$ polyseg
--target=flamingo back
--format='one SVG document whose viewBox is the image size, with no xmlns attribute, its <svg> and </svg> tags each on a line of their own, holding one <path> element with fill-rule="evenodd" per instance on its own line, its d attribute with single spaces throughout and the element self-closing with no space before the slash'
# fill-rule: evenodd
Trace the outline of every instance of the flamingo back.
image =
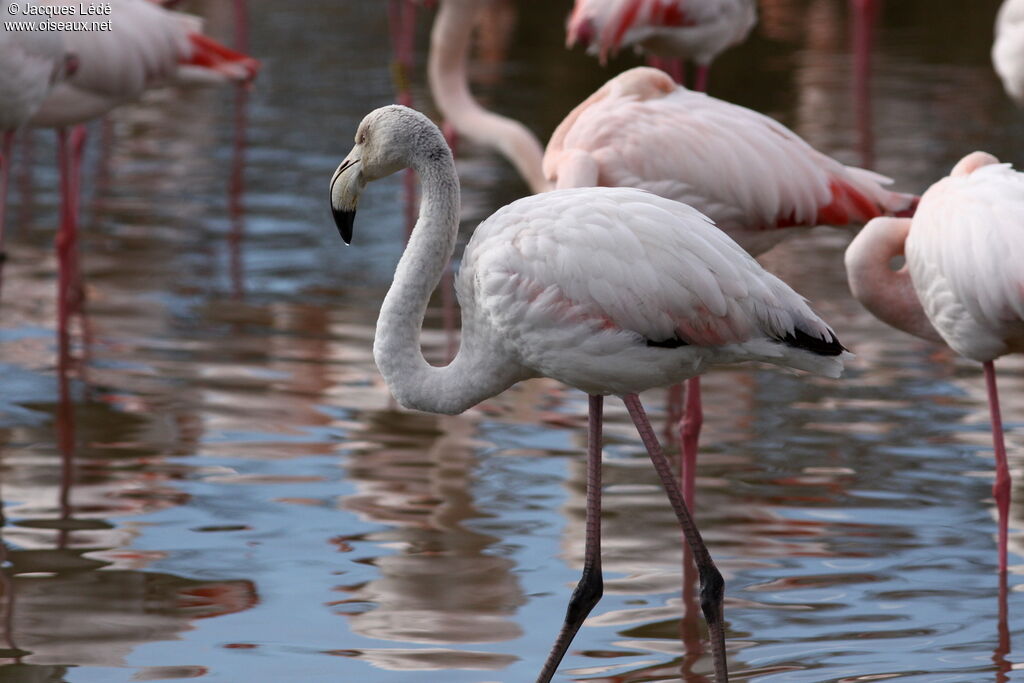
<svg viewBox="0 0 1024 683">
<path fill-rule="evenodd" d="M 110 31 L 69 31 L 63 33 L 67 50 L 76 55 L 79 64 L 75 74 L 53 90 L 33 120 L 33 126 L 58 127 L 83 122 L 101 115 L 120 104 L 137 99 L 145 90 L 192 77 L 197 66 L 212 74 L 221 71 L 216 60 L 207 58 L 209 39 L 197 35 L 202 23 L 196 17 L 166 10 L 147 0 L 121 0 L 111 5 Z M 255 74 L 255 61 L 247 60 L 252 63 L 246 68 L 214 80 L 245 80 Z M 44 0 L 41 4 L 52 6 L 75 5 L 67 0 Z M 183 72 L 182 67 L 193 67 Z"/>
<path fill-rule="evenodd" d="M 843 351 L 834 334 L 798 294 L 769 273 L 695 209 L 633 188 L 585 188 L 551 192 L 522 199 L 501 209 L 477 228 L 466 250 L 458 281 L 459 300 L 463 303 L 464 325 L 499 344 L 522 365 L 589 392 L 627 393 L 672 383 L 700 373 L 709 365 L 746 360 L 760 360 L 835 376 L 841 371 Z"/>
<path fill-rule="evenodd" d="M 560 187 L 566 187 L 563 176 L 570 163 L 580 164 L 584 152 L 597 169 L 597 185 L 638 187 L 690 205 L 705 214 L 753 254 L 765 251 L 785 236 L 776 228 L 858 224 L 880 215 L 891 215 L 911 210 L 917 198 L 889 191 L 883 186 L 892 181 L 872 172 L 844 165 L 819 152 L 783 125 L 757 112 L 676 85 L 665 73 L 641 66 L 615 77 L 571 112 L 554 133 L 544 156 L 544 174 Z"/>
<path fill-rule="evenodd" d="M 592 54 L 597 54 L 603 60 L 625 47 L 634 46 L 661 56 L 691 58 L 702 64 L 708 64 L 719 54 L 729 47 L 743 41 L 749 34 L 758 17 L 754 0 L 577 0 L 567 25 L 567 43 L 570 47 L 577 42 L 583 42 Z"/>
<path fill-rule="evenodd" d="M 0 63 L 3 67 L 0 71 L 0 131 L 7 131 L 15 129 L 26 123 L 38 109 L 53 86 L 65 77 L 66 53 L 59 33 L 8 29 L 4 22 L 0 22 Z M 13 14 L 6 7 L 2 16 L 7 20 L 23 20 L 23 15 Z"/>
<path fill-rule="evenodd" d="M 1014 171 L 1009 164 L 992 163 L 978 167 L 965 175 L 947 177 L 934 184 L 922 197 L 906 243 L 906 258 L 915 290 L 932 324 L 949 346 L 962 355 L 980 362 L 990 361 L 1006 353 L 1024 352 L 1024 237 L 1024 174 Z"/>
</svg>

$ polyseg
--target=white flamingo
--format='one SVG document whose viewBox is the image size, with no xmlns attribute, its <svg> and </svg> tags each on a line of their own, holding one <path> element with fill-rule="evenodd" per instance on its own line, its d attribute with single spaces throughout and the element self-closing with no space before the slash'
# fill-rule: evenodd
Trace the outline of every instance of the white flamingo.
<svg viewBox="0 0 1024 683">
<path fill-rule="evenodd" d="M 583 188 L 533 195 L 506 206 L 479 225 L 466 248 L 457 280 L 463 331 L 460 349 L 449 366 L 435 368 L 423 359 L 419 335 L 427 303 L 453 252 L 458 225 L 459 185 L 452 157 L 441 132 L 424 115 L 394 104 L 370 113 L 358 127 L 354 147 L 330 180 L 331 207 L 342 238 L 349 243 L 359 194 L 367 183 L 411 166 L 418 173 L 424 191 L 420 214 L 381 309 L 374 345 L 374 358 L 395 398 L 405 407 L 438 413 L 457 414 L 519 381 L 538 376 L 551 377 L 590 394 L 590 445 L 588 451 L 587 533 L 583 576 L 570 602 L 565 622 L 538 680 L 549 681 L 580 624 L 601 595 L 600 512 L 601 415 L 603 395 L 622 396 L 671 501 L 699 568 L 703 609 L 711 634 L 717 681 L 727 681 L 721 603 L 723 582 L 694 524 L 637 396 L 639 391 L 682 381 L 718 364 L 757 360 L 838 377 L 846 353 L 831 330 L 790 287 L 766 272 L 733 241 L 693 208 L 632 188 Z"/>
<path fill-rule="evenodd" d="M 999 9 L 995 24 L 995 39 L 992 49 L 992 58 L 995 69 L 1002 81 L 1007 94 L 1019 105 L 1024 105 L 1024 0 L 1005 0 Z"/>
<path fill-rule="evenodd" d="M 654 57 L 650 65 L 665 68 L 678 82 L 683 83 L 683 60 L 692 60 L 696 65 L 694 88 L 699 91 L 706 91 L 710 64 L 722 52 L 746 39 L 757 20 L 756 0 L 576 0 L 567 28 L 567 46 L 571 47 L 580 41 L 591 54 L 598 55 L 602 62 L 610 55 L 614 56 L 621 48 L 632 46 Z"/>
<path fill-rule="evenodd" d="M 4 218 L 13 140 L 15 132 L 30 120 L 54 86 L 66 76 L 73 63 L 69 58 L 59 33 L 53 32 L 9 29 L 6 22 L 26 20 L 26 15 L 10 12 L 11 5 L 5 5 L 0 24 L 0 221 L 0 261 L 4 256 Z"/>
<path fill-rule="evenodd" d="M 896 328 L 928 340 L 946 344 L 960 355 L 983 364 L 990 407 L 997 475 L 993 488 L 999 516 L 999 569 L 1004 575 L 1007 569 L 1007 545 L 1010 481 L 993 362 L 1002 355 L 1024 352 L 1024 227 L 1019 220 L 1024 213 L 1024 175 L 986 153 L 975 152 L 962 159 L 947 177 L 934 184 L 923 194 L 914 219 L 879 218 L 871 221 L 851 243 L 845 256 L 851 292 L 878 318 Z M 905 255 L 906 266 L 894 272 L 889 265 L 894 257 Z"/>
</svg>

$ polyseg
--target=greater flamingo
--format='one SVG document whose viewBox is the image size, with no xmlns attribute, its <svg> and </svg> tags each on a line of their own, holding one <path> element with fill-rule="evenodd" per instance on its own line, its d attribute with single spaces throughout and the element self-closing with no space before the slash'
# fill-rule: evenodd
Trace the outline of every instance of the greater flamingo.
<svg viewBox="0 0 1024 683">
<path fill-rule="evenodd" d="M 432 97 L 447 124 L 459 135 L 485 147 L 498 151 L 513 165 L 535 194 L 551 188 L 543 176 L 541 166 L 543 147 L 535 135 L 519 122 L 484 109 L 471 94 L 466 70 L 474 19 L 479 6 L 479 0 L 441 0 L 431 33 L 431 42 L 428 60 L 428 78 Z"/>
<path fill-rule="evenodd" d="M 995 24 L 995 39 L 992 49 L 992 58 L 995 69 L 1001 80 L 1008 95 L 1019 105 L 1024 105 L 1024 0 L 1005 0 L 999 9 Z"/>
<path fill-rule="evenodd" d="M 544 172 L 557 188 L 594 186 L 638 187 L 692 206 L 710 218 L 752 255 L 761 254 L 785 238 L 815 226 L 861 224 L 875 216 L 912 213 L 917 197 L 884 189 L 890 180 L 873 172 L 844 165 L 819 152 L 783 125 L 757 112 L 680 86 L 660 70 L 639 66 L 614 77 L 571 112 L 554 132 L 545 152 Z M 682 475 L 687 499 L 692 505 L 697 444 L 702 420 L 699 377 L 689 380 L 680 439 L 683 451 Z"/>
<path fill-rule="evenodd" d="M 1007 571 L 1007 547 L 1010 482 L 993 362 L 1004 354 L 1024 353 L 1024 231 L 1019 219 L 1024 213 L 1024 175 L 986 153 L 974 152 L 957 163 L 949 176 L 937 182 L 923 194 L 914 219 L 882 218 L 872 220 L 848 247 L 845 258 L 851 292 L 871 313 L 891 326 L 930 341 L 946 344 L 960 355 L 983 364 L 990 409 L 997 475 L 992 489 L 999 513 L 999 573 Z M 905 254 L 906 265 L 895 271 L 890 268 L 891 259 Z"/>
<path fill-rule="evenodd" d="M 78 174 L 85 129 L 79 126 L 69 137 L 67 129 L 101 116 L 117 106 L 136 100 L 149 88 L 181 82 L 208 83 L 251 80 L 259 67 L 256 61 L 219 44 L 199 32 L 200 22 L 196 17 L 166 10 L 146 0 L 120 0 L 111 5 L 111 15 L 104 15 L 110 30 L 98 31 L 68 31 L 62 33 L 66 49 L 74 54 L 77 62 L 75 72 L 53 88 L 29 122 L 31 126 L 57 128 L 62 201 L 61 226 L 56 243 L 60 262 L 58 292 L 59 329 L 64 337 L 72 289 L 78 277 L 76 261 Z M 39 4 L 53 6 L 77 6 L 66 0 L 47 0 Z"/>
<path fill-rule="evenodd" d="M 598 55 L 602 62 L 610 55 L 614 56 L 622 47 L 632 46 L 651 55 L 650 65 L 665 68 L 678 82 L 683 83 L 683 60 L 692 60 L 696 66 L 694 89 L 706 91 L 710 64 L 722 51 L 746 39 L 757 20 L 756 0 L 576 0 L 567 28 L 567 46 L 571 47 L 580 41 L 589 53 Z"/>
<path fill-rule="evenodd" d="M 66 51 L 59 33 L 8 28 L 7 21 L 22 20 L 26 17 L 19 13 L 11 13 L 11 6 L 5 6 L 4 22 L 0 22 L 0 81 L 0 162 L 0 263 L 4 258 L 4 218 L 13 140 L 16 130 L 25 125 L 36 112 L 55 84 L 64 78 L 73 63 Z"/>
<path fill-rule="evenodd" d="M 549 681 L 581 623 L 601 596 L 600 531 L 601 418 L 604 395 L 622 396 L 671 502 L 699 570 L 702 609 L 710 629 L 717 682 L 727 681 L 722 606 L 723 582 L 697 530 L 636 394 L 642 390 L 679 382 L 718 364 L 756 360 L 837 377 L 847 354 L 830 328 L 784 283 L 763 270 L 747 253 L 694 208 L 633 188 L 580 188 L 534 195 L 505 206 L 478 226 L 465 250 L 457 281 L 463 331 L 460 348 L 451 365 L 429 366 L 420 349 L 420 331 L 429 296 L 439 281 L 454 250 L 460 208 L 458 179 L 451 154 L 439 129 L 422 114 L 396 104 L 370 112 L 359 125 L 353 148 L 330 180 L 331 208 L 342 239 L 350 243 L 360 190 L 368 183 L 412 166 L 421 179 L 423 195 L 419 217 L 380 311 L 374 345 L 374 360 L 397 401 L 408 408 L 456 415 L 524 379 L 546 375 L 590 394 L 586 540 L 584 573 L 570 601 L 564 624 L 538 679 Z"/>
</svg>

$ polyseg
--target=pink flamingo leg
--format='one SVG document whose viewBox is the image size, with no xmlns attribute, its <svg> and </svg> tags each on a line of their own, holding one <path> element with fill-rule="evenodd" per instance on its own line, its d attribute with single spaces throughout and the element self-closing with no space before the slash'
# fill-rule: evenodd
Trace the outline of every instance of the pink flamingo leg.
<svg viewBox="0 0 1024 683">
<path fill-rule="evenodd" d="M 628 394 L 622 397 L 627 409 L 647 450 L 653 465 L 669 498 L 695 562 L 700 582 L 700 599 L 701 607 L 708 625 L 714 663 L 716 683 L 728 682 L 725 649 L 724 622 L 723 606 L 724 582 L 691 516 L 667 458 L 664 454 L 637 395 Z"/>
<path fill-rule="evenodd" d="M 871 169 L 874 164 L 874 146 L 870 91 L 871 59 L 875 19 L 878 7 L 875 0 L 856 0 L 850 5 L 853 14 L 852 29 L 852 39 L 854 54 L 853 90 L 855 118 L 862 166 Z"/>
<path fill-rule="evenodd" d="M 687 380 L 686 385 L 684 414 L 680 426 L 681 457 L 680 470 L 680 479 L 684 498 L 688 507 L 693 508 L 695 499 L 695 487 L 697 452 L 698 444 L 703 421 L 700 378 L 696 377 Z"/>
<path fill-rule="evenodd" d="M 996 477 L 993 487 L 993 494 L 997 504 L 999 520 L 998 524 L 999 532 L 998 538 L 999 566 L 1000 573 L 1007 573 L 1008 539 L 1008 521 L 1010 498 L 1010 476 L 1008 465 L 993 361 L 983 363 L 990 410 L 996 463 Z"/>
<path fill-rule="evenodd" d="M 996 667 L 996 683 L 1006 683 L 1010 680 L 1008 675 L 1013 669 L 1013 663 L 1009 661 L 1007 656 L 1010 652 L 1011 643 L 1010 632 L 1008 624 L 1008 581 L 1007 572 L 1000 572 L 999 577 L 998 610 L 997 627 L 998 636 L 997 645 L 993 652 L 992 660 Z"/>
<path fill-rule="evenodd" d="M 6 205 L 6 200 L 8 192 L 9 173 L 11 164 L 12 147 L 14 135 L 14 131 L 4 131 L 0 148 L 0 264 L 6 259 L 6 253 L 4 250 L 4 229 Z"/>
<path fill-rule="evenodd" d="M 234 0 L 235 29 L 235 34 L 234 39 L 235 49 L 244 53 L 248 53 L 248 19 L 247 4 L 246 0 Z"/>
<path fill-rule="evenodd" d="M 709 77 L 709 66 L 705 64 L 697 64 L 695 68 L 695 77 L 693 89 L 700 92 L 707 92 Z"/>
<path fill-rule="evenodd" d="M 71 156 L 67 130 L 63 128 L 57 131 L 58 141 L 58 162 L 60 177 L 61 205 L 61 222 L 55 243 L 58 265 L 57 308 L 58 312 L 58 344 L 62 360 L 67 346 L 67 336 L 69 332 L 69 308 L 72 253 L 76 247 L 77 231 L 74 212 L 75 207 L 71 196 L 73 186 L 71 166 Z"/>
<path fill-rule="evenodd" d="M 570 600 L 563 625 L 548 657 L 537 679 L 537 683 L 546 683 L 550 681 L 575 635 L 587 616 L 603 595 L 603 581 L 600 555 L 601 515 L 601 468 L 603 409 L 603 397 L 599 395 L 590 395 L 589 402 L 585 549 L 583 572 Z"/>
</svg>

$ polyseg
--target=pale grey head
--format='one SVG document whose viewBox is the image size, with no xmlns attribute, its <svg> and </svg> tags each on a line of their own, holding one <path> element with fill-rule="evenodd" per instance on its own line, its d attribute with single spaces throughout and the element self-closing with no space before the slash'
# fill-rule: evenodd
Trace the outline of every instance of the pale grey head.
<svg viewBox="0 0 1024 683">
<path fill-rule="evenodd" d="M 425 163 L 451 154 L 441 132 L 433 122 L 421 113 L 402 105 L 390 105 L 375 110 L 364 117 L 357 130 L 354 147 L 335 171 L 330 184 L 331 208 L 339 233 L 346 244 L 351 242 L 355 214 L 360 194 L 365 185 L 410 166 L 419 170 Z"/>
</svg>

